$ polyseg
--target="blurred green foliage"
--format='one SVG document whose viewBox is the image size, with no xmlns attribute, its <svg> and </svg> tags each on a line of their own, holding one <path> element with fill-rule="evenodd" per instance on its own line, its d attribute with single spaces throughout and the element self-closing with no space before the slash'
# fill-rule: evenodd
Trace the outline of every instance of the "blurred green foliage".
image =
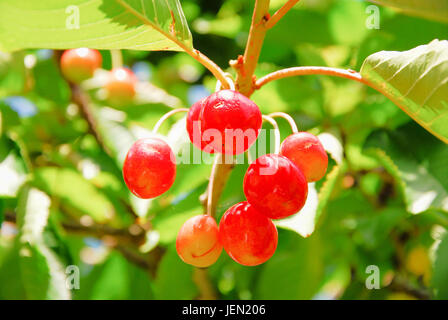
<svg viewBox="0 0 448 320">
<path fill-rule="evenodd" d="M 26 50 L 12 54 L 0 53 L 0 225 L 0 299 L 54 299 L 70 297 L 74 299 L 193 299 L 202 295 L 194 279 L 194 268 L 183 263 L 176 254 L 175 239 L 178 230 L 185 220 L 203 211 L 199 197 L 206 189 L 211 166 L 207 164 L 179 165 L 176 183 L 167 193 L 151 201 L 135 199 L 127 189 L 121 175 L 121 165 L 129 145 L 149 132 L 160 117 L 174 106 L 188 106 L 215 87 L 215 80 L 201 65 L 184 53 L 124 51 L 124 63 L 139 72 L 155 87 L 154 95 L 126 108 L 114 110 L 106 106 L 95 82 L 85 86 L 91 97 L 93 113 L 106 148 L 101 147 L 92 135 L 80 109 L 70 101 L 70 88 L 58 71 L 57 52 L 46 50 Z M 225 254 L 207 271 L 219 299 L 389 299 L 409 297 L 416 291 L 421 293 L 417 298 L 448 298 L 447 248 L 448 208 L 448 146 L 432 136 L 381 94 L 358 83 L 321 76 L 282 79 L 265 86 L 252 97 L 264 113 L 283 111 L 293 116 L 300 128 L 314 133 L 329 132 L 343 145 L 343 161 L 332 161 L 327 181 L 315 184 L 319 195 L 318 220 L 313 234 L 305 239 L 291 228 L 279 227 L 279 246 L 273 258 L 263 265 L 250 268 L 238 265 Z M 447 35 L 448 25 L 401 14 L 386 8 L 380 8 L 380 30 L 365 27 L 367 2 L 351 0 L 308 0 L 295 7 L 267 35 L 256 73 L 258 77 L 285 67 L 318 65 L 358 70 L 366 57 L 381 50 L 407 50 Z M 254 1 L 228 1 L 182 0 L 182 6 L 193 34 L 193 45 L 229 71 L 228 62 L 243 52 L 250 24 Z M 244 199 L 242 181 L 247 165 L 239 163 L 233 171 L 218 205 L 218 217 L 233 204 Z M 182 118 L 178 124 L 171 120 L 161 128 L 175 148 L 193 150 L 182 130 Z M 68 264 L 80 268 L 80 288 L 69 291 L 64 284 Z M 368 290 L 365 285 L 369 264 L 380 268 L 381 290 Z M 139 238 L 134 222 L 136 218 L 154 231 Z M 290 133 L 287 123 L 279 119 L 282 139 Z M 111 61 L 109 52 L 103 51 L 104 69 L 110 69 Z M 28 217 L 31 229 L 23 229 L 20 217 Z M 276 0 L 271 3 L 272 10 L 278 9 L 284 1 Z M 131 239 L 128 243 L 121 243 L 121 236 Z M 35 63 L 24 65 L 24 59 Z"/>
</svg>

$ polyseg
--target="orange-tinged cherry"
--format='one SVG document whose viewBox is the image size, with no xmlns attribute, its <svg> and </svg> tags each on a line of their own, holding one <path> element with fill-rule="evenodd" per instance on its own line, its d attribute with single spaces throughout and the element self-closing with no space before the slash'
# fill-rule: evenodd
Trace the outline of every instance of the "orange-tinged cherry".
<svg viewBox="0 0 448 320">
<path fill-rule="evenodd" d="M 219 257 L 222 251 L 222 246 L 219 241 L 218 232 L 218 227 L 216 222 L 210 215 L 198 215 L 187 220 L 179 230 L 176 241 L 176 249 L 179 256 L 185 263 L 201 268 L 208 267 L 215 263 Z"/>
<path fill-rule="evenodd" d="M 281 155 L 285 156 L 295 163 L 303 172 L 308 182 L 312 182 L 317 181 L 324 177 L 327 170 L 328 162 L 328 156 L 322 144 L 318 138 L 312 134 L 307 132 L 299 132 L 291 135 L 284 140 L 281 145 L 280 152 Z"/>
<path fill-rule="evenodd" d="M 76 49 L 71 49 L 64 51 L 61 57 L 61 70 L 65 78 L 71 82 L 78 84 L 83 81 L 88 79 L 92 77 L 96 69 L 100 68 L 102 64 L 102 57 L 99 51 L 93 49 L 85 48 L 80 48 Z"/>
<path fill-rule="evenodd" d="M 119 107 L 125 106 L 133 103 L 136 92 L 136 85 L 138 80 L 133 71 L 124 67 L 114 68 L 114 69 L 110 71 L 109 77 L 105 87 L 107 94 L 107 98 L 109 102 L 112 106 Z"/>
<path fill-rule="evenodd" d="M 126 184 L 132 193 L 141 198 L 146 199 L 157 197 L 167 191 L 171 187 L 175 180 L 176 172 L 175 156 L 168 144 L 159 138 L 146 138 L 136 141 L 128 151 L 123 167 L 123 176 Z"/>
<path fill-rule="evenodd" d="M 253 266 L 261 264 L 267 261 L 274 253 L 277 247 L 278 237 L 277 229 L 271 220 L 267 216 L 260 213 L 252 206 L 247 202 L 240 202 L 227 210 L 221 219 L 219 226 L 219 238 L 225 250 L 234 261 L 246 266 Z"/>
<path fill-rule="evenodd" d="M 268 154 L 260 157 L 250 165 L 245 175 L 244 182 L 244 192 L 249 203 L 259 212 L 272 219 L 282 219 L 299 212 L 305 204 L 308 193 L 308 186 L 305 177 L 299 168 L 290 160 L 283 156 L 275 154 Z"/>
</svg>

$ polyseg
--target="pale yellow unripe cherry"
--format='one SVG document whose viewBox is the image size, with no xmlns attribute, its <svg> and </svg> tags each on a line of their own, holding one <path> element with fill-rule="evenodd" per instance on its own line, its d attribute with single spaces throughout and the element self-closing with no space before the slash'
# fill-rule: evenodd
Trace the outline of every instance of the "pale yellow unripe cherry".
<svg viewBox="0 0 448 320">
<path fill-rule="evenodd" d="M 202 268 L 210 266 L 216 262 L 220 255 L 222 250 L 222 246 L 219 241 L 218 236 L 218 227 L 214 218 L 208 215 L 198 215 L 186 221 L 179 231 L 176 242 L 177 253 L 184 262 L 191 265 Z"/>
</svg>

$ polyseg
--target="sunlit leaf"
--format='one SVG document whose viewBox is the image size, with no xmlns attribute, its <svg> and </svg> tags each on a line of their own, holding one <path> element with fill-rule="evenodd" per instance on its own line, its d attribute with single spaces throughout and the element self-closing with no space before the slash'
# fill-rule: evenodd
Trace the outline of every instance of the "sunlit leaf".
<svg viewBox="0 0 448 320">
<path fill-rule="evenodd" d="M 427 45 L 423 45 L 405 52 L 383 51 L 373 54 L 366 59 L 361 69 L 362 76 L 375 88 L 384 94 L 416 121 L 426 129 L 448 144 L 448 128 L 446 124 L 448 120 L 448 41 L 435 40 Z"/>
<path fill-rule="evenodd" d="M 42 1 L 24 0 L 16 1 L 0 0 L 0 50 L 11 51 L 26 48 L 48 48 L 59 49 L 83 47 L 102 49 L 168 50 L 180 50 L 192 47 L 191 35 L 179 1 L 175 0 L 157 1 L 141 0 L 50 0 Z"/>
</svg>

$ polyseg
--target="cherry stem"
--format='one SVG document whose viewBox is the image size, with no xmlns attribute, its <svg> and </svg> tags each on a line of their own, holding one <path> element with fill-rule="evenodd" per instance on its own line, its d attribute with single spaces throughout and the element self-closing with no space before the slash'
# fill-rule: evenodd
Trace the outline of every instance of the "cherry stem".
<svg viewBox="0 0 448 320">
<path fill-rule="evenodd" d="M 269 122 L 274 128 L 275 142 L 275 146 L 274 153 L 277 154 L 279 153 L 280 147 L 280 142 L 281 140 L 279 128 L 277 123 L 273 118 L 269 116 L 263 115 L 262 118 L 265 121 Z"/>
<path fill-rule="evenodd" d="M 266 24 L 266 28 L 269 29 L 275 26 L 280 19 L 297 3 L 301 0 L 288 0 L 282 7 L 273 14 Z"/>
<path fill-rule="evenodd" d="M 213 195 L 214 179 L 216 175 L 218 168 L 219 164 L 223 161 L 224 157 L 222 154 L 218 154 L 215 158 L 213 164 L 209 182 L 208 187 L 207 207 L 206 210 L 207 215 L 212 216 L 214 215 L 213 204 L 214 198 L 213 200 Z"/>
<path fill-rule="evenodd" d="M 281 112 L 275 112 L 270 114 L 269 113 L 269 117 L 275 118 L 276 117 L 280 117 L 288 121 L 289 124 L 293 133 L 297 133 L 298 132 L 298 128 L 293 118 L 288 114 Z"/>
<path fill-rule="evenodd" d="M 296 76 L 309 75 L 327 75 L 340 77 L 349 79 L 357 81 L 366 85 L 371 86 L 368 81 L 362 78 L 361 74 L 355 71 L 351 70 L 347 70 L 335 68 L 325 67 L 294 67 L 290 68 L 279 70 L 269 74 L 257 80 L 255 85 L 256 89 L 260 89 L 263 86 L 272 81 L 288 77 Z"/>
<path fill-rule="evenodd" d="M 252 156 L 249 149 L 248 151 L 247 149 L 246 155 L 247 153 L 248 164 L 251 164 L 253 161 Z"/>
<path fill-rule="evenodd" d="M 163 115 L 158 121 L 155 125 L 153 129 L 153 133 L 157 133 L 160 128 L 166 120 L 175 114 L 182 112 L 187 112 L 190 110 L 187 108 L 180 108 L 172 110 L 171 111 Z"/>
<path fill-rule="evenodd" d="M 121 50 L 110 50 L 112 62 L 112 67 L 113 69 L 120 68 L 123 66 L 123 58 Z"/>
<path fill-rule="evenodd" d="M 225 77 L 226 79 L 226 84 L 228 85 L 229 89 L 235 91 L 235 85 L 230 75 L 226 73 Z M 223 88 L 222 82 L 219 80 L 218 79 L 215 88 L 215 92 L 222 90 Z"/>
</svg>

